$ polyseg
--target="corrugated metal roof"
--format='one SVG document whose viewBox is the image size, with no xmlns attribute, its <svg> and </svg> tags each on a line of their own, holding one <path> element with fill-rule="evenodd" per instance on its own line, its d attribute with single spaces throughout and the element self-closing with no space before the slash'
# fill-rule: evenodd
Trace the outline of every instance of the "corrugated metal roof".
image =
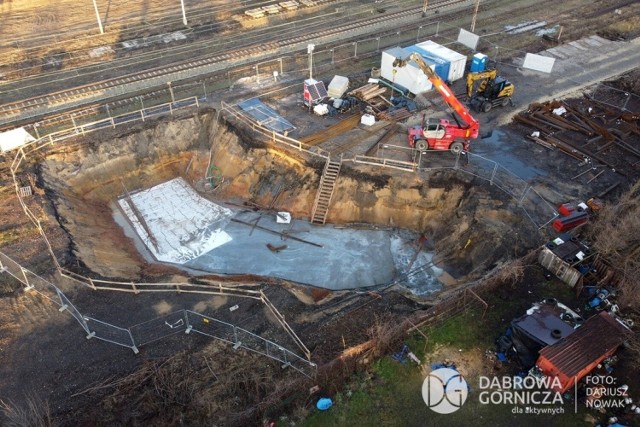
<svg viewBox="0 0 640 427">
<path fill-rule="evenodd" d="M 600 314 L 589 319 L 571 335 L 555 344 L 543 348 L 540 352 L 540 356 L 546 358 L 562 373 L 570 377 L 575 375 L 608 352 L 623 343 L 631 331 L 606 312 L 601 312 Z"/>
</svg>

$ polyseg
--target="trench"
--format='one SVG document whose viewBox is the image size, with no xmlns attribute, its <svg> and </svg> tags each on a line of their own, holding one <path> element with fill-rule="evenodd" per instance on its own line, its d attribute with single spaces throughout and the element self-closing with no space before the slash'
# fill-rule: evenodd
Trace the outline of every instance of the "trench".
<svg viewBox="0 0 640 427">
<path fill-rule="evenodd" d="M 470 177 L 450 171 L 437 171 L 428 176 L 377 169 L 354 168 L 345 163 L 338 180 L 325 227 L 308 223 L 320 176 L 319 166 L 255 142 L 249 134 L 224 121 L 216 123 L 214 113 L 206 112 L 175 120 L 163 120 L 92 137 L 72 150 L 50 152 L 39 168 L 40 177 L 59 219 L 72 242 L 70 250 L 75 260 L 99 277 L 132 280 L 142 280 L 183 271 L 190 275 L 211 274 L 236 275 L 249 274 L 335 290 L 382 287 L 400 283 L 416 295 L 428 296 L 476 277 L 520 251 L 537 244 L 535 238 L 513 241 L 510 231 L 530 227 L 505 195 Z M 174 197 L 172 209 L 166 200 L 158 200 L 158 211 L 175 210 L 201 228 L 177 231 L 177 241 L 219 230 L 232 238 L 213 248 L 191 248 L 178 259 L 159 259 L 121 207 L 140 195 L 175 179 L 183 181 L 207 206 L 203 212 L 210 213 L 213 206 L 222 206 L 231 213 L 214 227 L 204 219 L 208 214 L 185 212 L 187 203 L 183 196 Z M 288 212 L 293 220 L 288 224 L 278 224 L 276 211 Z M 215 190 L 202 177 L 214 167 L 216 174 Z M 168 228 L 156 235 L 169 233 L 170 225 L 181 221 L 160 218 Z M 273 234 L 252 224 L 283 234 Z"/>
</svg>

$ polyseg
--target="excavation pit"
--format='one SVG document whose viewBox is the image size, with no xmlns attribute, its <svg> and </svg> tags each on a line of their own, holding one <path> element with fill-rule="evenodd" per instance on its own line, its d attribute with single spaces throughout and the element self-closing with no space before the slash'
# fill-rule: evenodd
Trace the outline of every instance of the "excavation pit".
<svg viewBox="0 0 640 427">
<path fill-rule="evenodd" d="M 210 111 L 195 115 L 139 124 L 127 130 L 118 129 L 88 138 L 71 149 L 51 150 L 41 164 L 40 175 L 60 222 L 70 238 L 70 263 L 83 268 L 79 273 L 127 281 L 161 280 L 165 274 L 212 275 L 253 275 L 257 279 L 280 280 L 334 290 L 359 289 L 380 289 L 396 283 L 418 296 L 432 296 L 479 276 L 512 254 L 538 243 L 535 231 L 514 237 L 504 230 L 534 228 L 507 194 L 470 175 L 447 169 L 424 174 L 342 163 L 325 226 L 308 223 L 322 174 L 323 162 L 296 154 L 259 141 L 251 131 L 234 122 L 216 118 Z M 149 190 L 168 186 L 172 181 L 186 192 L 156 196 Z M 278 224 L 277 211 L 291 213 L 291 224 Z"/>
<path fill-rule="evenodd" d="M 149 253 L 147 259 L 171 263 L 190 272 L 236 275 L 247 274 L 276 278 L 333 290 L 375 288 L 398 282 L 419 295 L 433 294 L 443 287 L 436 278 L 443 272 L 433 264 L 433 254 L 425 250 L 417 234 L 407 230 L 335 228 L 331 225 L 322 226 L 299 219 L 293 219 L 288 223 L 278 222 L 277 212 L 257 212 L 224 207 L 198 196 L 182 178 L 176 178 L 148 189 L 129 194 L 118 201 L 118 206 L 129 221 L 117 223 L 130 228 L 124 232 L 131 237 L 135 234 L 140 243 L 136 247 Z"/>
</svg>

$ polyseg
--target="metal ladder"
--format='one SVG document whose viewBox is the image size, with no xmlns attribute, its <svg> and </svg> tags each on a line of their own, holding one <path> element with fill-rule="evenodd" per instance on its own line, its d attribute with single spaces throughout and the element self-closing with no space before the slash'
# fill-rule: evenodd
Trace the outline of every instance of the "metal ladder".
<svg viewBox="0 0 640 427">
<path fill-rule="evenodd" d="M 335 184 L 341 168 L 342 159 L 337 160 L 332 160 L 329 158 L 326 163 L 323 172 L 320 182 L 319 188 L 315 199 L 310 222 L 318 224 L 325 224 L 332 196 L 335 188 Z"/>
</svg>

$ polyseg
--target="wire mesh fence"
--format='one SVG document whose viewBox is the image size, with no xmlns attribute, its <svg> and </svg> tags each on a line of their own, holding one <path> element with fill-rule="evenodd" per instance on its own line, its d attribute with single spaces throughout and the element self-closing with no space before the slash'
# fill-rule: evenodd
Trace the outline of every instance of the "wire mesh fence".
<svg viewBox="0 0 640 427">
<path fill-rule="evenodd" d="M 599 102 L 624 111 L 636 111 L 640 110 L 640 96 L 634 94 L 623 90 L 616 89 L 602 83 L 597 85 L 591 94 L 591 98 Z"/>
<path fill-rule="evenodd" d="M 125 328 L 94 318 L 82 315 L 81 311 L 76 307 L 58 287 L 23 267 L 4 253 L 0 252 L 0 273 L 6 273 L 18 280 L 24 287 L 38 292 L 60 307 L 60 311 L 68 311 L 80 325 L 87 335 L 87 339 L 93 338 L 129 348 L 138 353 L 140 347 L 179 333 L 189 333 L 193 331 L 232 344 L 234 349 L 243 348 L 263 355 L 278 361 L 285 367 L 290 366 L 307 376 L 312 376 L 315 372 L 315 364 L 299 356 L 276 343 L 236 326 L 205 315 L 188 310 L 180 310 Z"/>
<path fill-rule="evenodd" d="M 187 329 L 187 323 L 184 311 L 180 310 L 130 327 L 130 331 L 135 343 L 139 346 L 141 346 L 184 331 Z"/>
<path fill-rule="evenodd" d="M 78 322 L 88 334 L 91 332 L 87 323 L 85 319 L 79 311 L 63 293 L 57 288 L 55 288 L 61 303 L 60 311 L 67 310 Z"/>
<path fill-rule="evenodd" d="M 89 317 L 84 317 L 88 328 L 88 334 L 87 338 L 96 338 L 111 343 L 130 348 L 136 353 L 138 353 L 137 345 L 134 341 L 130 330 L 123 328 Z"/>
<path fill-rule="evenodd" d="M 18 281 L 23 284 L 26 289 L 36 291 L 44 297 L 60 307 L 61 304 L 60 298 L 58 295 L 57 288 L 51 286 L 47 281 L 24 268 L 12 259 L 1 252 L 0 253 L 0 271 L 8 274 Z"/>
<path fill-rule="evenodd" d="M 283 368 L 290 367 L 310 377 L 315 373 L 316 365 L 279 345 L 258 335 L 236 326 L 196 312 L 185 310 L 185 317 L 189 325 L 187 329 L 188 333 L 192 331 L 232 344 L 234 349 L 242 348 L 248 350 L 264 355 L 281 363 Z"/>
<path fill-rule="evenodd" d="M 189 324 L 195 331 L 208 336 L 214 338 L 230 343 L 235 344 L 238 340 L 234 325 L 187 310 L 186 314 Z"/>
</svg>

